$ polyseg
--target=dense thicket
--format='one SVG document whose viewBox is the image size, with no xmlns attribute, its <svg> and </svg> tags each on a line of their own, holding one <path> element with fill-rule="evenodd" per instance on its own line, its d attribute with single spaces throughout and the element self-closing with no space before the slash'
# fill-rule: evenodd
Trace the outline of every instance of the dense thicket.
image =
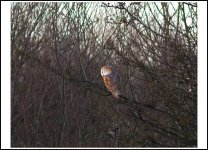
<svg viewBox="0 0 208 150">
<path fill-rule="evenodd" d="M 197 3 L 135 3 L 88 3 L 20 3 L 16 2 L 11 4 L 11 147 L 139 147 L 197 147 Z M 101 66 L 111 63 L 121 74 L 121 99 L 117 100 L 105 89 L 100 74 Z"/>
</svg>

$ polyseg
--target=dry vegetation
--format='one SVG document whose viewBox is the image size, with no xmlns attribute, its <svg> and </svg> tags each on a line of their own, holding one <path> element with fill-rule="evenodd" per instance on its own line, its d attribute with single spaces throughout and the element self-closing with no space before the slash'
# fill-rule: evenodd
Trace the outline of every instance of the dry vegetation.
<svg viewBox="0 0 208 150">
<path fill-rule="evenodd" d="M 11 3 L 11 135 L 11 147 L 18 147 L 193 147 L 197 146 L 197 3 L 155 3 L 133 3 L 129 4 L 121 3 L 112 4 L 106 3 L 29 3 L 16 3 Z M 106 64 L 112 64 L 121 73 L 121 89 L 122 95 L 120 100 L 116 100 L 104 87 L 100 74 L 100 68 Z"/>
</svg>

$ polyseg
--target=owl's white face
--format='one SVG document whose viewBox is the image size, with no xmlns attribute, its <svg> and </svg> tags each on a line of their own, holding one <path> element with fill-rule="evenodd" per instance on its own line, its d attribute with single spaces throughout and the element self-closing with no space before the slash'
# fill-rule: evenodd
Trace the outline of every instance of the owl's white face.
<svg viewBox="0 0 208 150">
<path fill-rule="evenodd" d="M 112 69 L 108 66 L 105 66 L 101 68 L 101 75 L 103 76 L 108 75 L 112 73 Z"/>
</svg>

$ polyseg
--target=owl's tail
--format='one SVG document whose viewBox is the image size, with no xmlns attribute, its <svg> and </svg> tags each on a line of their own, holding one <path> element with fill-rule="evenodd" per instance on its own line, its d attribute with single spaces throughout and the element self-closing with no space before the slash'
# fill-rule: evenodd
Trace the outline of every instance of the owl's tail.
<svg viewBox="0 0 208 150">
<path fill-rule="evenodd" d="M 119 91 L 115 91 L 117 92 L 112 93 L 115 98 L 119 99 L 119 97 L 121 94 L 121 92 Z"/>
</svg>

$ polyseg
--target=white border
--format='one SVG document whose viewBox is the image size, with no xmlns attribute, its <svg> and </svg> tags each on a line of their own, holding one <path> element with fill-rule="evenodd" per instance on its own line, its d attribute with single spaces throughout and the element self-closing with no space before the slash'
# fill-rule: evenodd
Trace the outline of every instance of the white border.
<svg viewBox="0 0 208 150">
<path fill-rule="evenodd" d="M 207 2 L 198 2 L 198 48 L 198 148 L 207 148 Z"/>
<path fill-rule="evenodd" d="M 10 146 L 10 107 L 11 109 L 10 104 L 10 2 L 1 2 L 1 148 L 9 148 Z"/>
</svg>

